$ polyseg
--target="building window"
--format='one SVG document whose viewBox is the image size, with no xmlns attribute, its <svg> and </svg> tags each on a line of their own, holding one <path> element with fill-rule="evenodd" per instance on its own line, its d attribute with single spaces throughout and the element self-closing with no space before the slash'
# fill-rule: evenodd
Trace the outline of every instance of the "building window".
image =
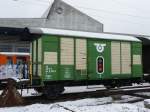
<svg viewBox="0 0 150 112">
<path fill-rule="evenodd" d="M 0 45 L 0 52 L 12 52 L 12 46 L 10 45 Z"/>
<path fill-rule="evenodd" d="M 19 47 L 21 48 L 17 48 L 16 52 L 29 52 L 31 50 L 29 48 Z"/>
</svg>

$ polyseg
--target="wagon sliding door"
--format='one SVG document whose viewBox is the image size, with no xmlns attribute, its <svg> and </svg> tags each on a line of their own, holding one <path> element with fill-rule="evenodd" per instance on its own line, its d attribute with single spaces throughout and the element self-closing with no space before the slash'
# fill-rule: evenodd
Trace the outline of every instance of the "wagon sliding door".
<svg viewBox="0 0 150 112">
<path fill-rule="evenodd" d="M 74 39 L 72 38 L 68 38 L 62 37 L 60 40 L 60 79 L 63 80 L 73 80 L 74 78 Z"/>
<path fill-rule="evenodd" d="M 112 75 L 120 74 L 121 72 L 121 52 L 120 45 L 121 47 L 120 42 L 114 41 L 112 42 L 111 43 L 111 69 Z"/>
<path fill-rule="evenodd" d="M 124 74 L 131 74 L 131 46 L 129 42 L 121 42 L 121 73 Z"/>
<path fill-rule="evenodd" d="M 87 40 L 85 39 L 76 39 L 75 41 L 76 45 L 75 43 L 75 50 L 76 48 L 75 53 L 75 63 L 76 67 L 75 65 L 76 73 L 76 80 L 86 79 L 87 77 Z"/>
<path fill-rule="evenodd" d="M 111 65 L 112 77 L 127 77 L 131 76 L 131 46 L 130 42 L 122 42 L 114 41 L 112 42 L 111 43 Z M 120 75 L 120 74 L 124 74 L 125 75 Z"/>
</svg>

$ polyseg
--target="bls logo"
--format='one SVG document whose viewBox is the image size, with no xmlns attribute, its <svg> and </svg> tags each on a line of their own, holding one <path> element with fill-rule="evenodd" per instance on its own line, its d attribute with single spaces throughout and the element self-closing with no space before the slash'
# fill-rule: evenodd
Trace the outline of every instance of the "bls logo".
<svg viewBox="0 0 150 112">
<path fill-rule="evenodd" d="M 105 48 L 106 44 L 102 44 L 96 43 L 93 45 L 95 45 L 98 52 L 101 53 L 104 51 L 104 46 Z"/>
</svg>

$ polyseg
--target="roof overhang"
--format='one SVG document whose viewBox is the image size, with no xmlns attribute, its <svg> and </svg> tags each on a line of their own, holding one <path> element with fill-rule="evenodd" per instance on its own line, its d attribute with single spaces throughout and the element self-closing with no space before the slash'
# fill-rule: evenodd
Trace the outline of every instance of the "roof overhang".
<svg viewBox="0 0 150 112">
<path fill-rule="evenodd" d="M 16 39 L 22 41 L 29 41 L 33 40 L 34 36 L 31 34 L 28 28 L 20 28 L 6 27 L 0 27 L 0 36 L 1 34 L 0 39 L 1 40 Z"/>
<path fill-rule="evenodd" d="M 150 45 L 150 37 L 136 37 L 142 41 L 143 45 Z"/>
<path fill-rule="evenodd" d="M 104 39 L 117 40 L 132 41 L 136 41 L 140 42 L 140 40 L 133 36 L 119 35 L 112 34 L 98 33 L 86 32 L 78 31 L 66 30 L 58 29 L 42 28 L 29 28 L 30 33 L 37 34 L 45 34 L 54 35 L 69 36 L 77 37 L 86 38 L 93 38 Z"/>
<path fill-rule="evenodd" d="M 18 28 L 4 27 L 0 27 L 0 35 L 18 35 L 22 34 L 29 33 L 29 32 L 28 28 Z"/>
</svg>

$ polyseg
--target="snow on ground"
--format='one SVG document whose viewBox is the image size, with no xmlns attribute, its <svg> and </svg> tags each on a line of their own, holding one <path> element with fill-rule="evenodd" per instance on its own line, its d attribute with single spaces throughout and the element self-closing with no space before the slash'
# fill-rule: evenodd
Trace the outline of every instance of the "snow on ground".
<svg viewBox="0 0 150 112">
<path fill-rule="evenodd" d="M 132 84 L 132 86 L 149 86 L 150 84 L 150 83 L 144 83 L 138 84 L 134 83 L 136 84 Z"/>
<path fill-rule="evenodd" d="M 64 93 L 70 93 L 83 92 L 94 91 L 104 89 L 106 88 L 102 85 L 95 85 L 93 86 L 87 86 L 89 87 L 85 86 L 79 86 L 69 87 L 65 87 L 65 89 Z"/>
<path fill-rule="evenodd" d="M 113 103 L 109 103 L 113 101 L 112 100 L 110 97 L 104 97 L 106 98 L 101 98 L 85 99 L 73 101 L 61 102 L 50 104 L 35 104 L 27 106 L 21 107 L 14 107 L 4 108 L 0 108 L 0 112 L 150 112 L 150 109 L 148 109 L 144 108 L 143 102 L 135 103 L 136 104 L 131 104 L 123 103 L 125 104 Z"/>
<path fill-rule="evenodd" d="M 150 92 L 137 92 L 139 93 L 135 93 L 139 95 L 150 96 Z"/>
<path fill-rule="evenodd" d="M 23 89 L 22 94 L 23 97 L 32 96 L 39 96 L 43 94 L 39 93 L 33 89 Z M 21 90 L 18 90 L 20 94 L 21 94 Z"/>
<path fill-rule="evenodd" d="M 111 97 L 95 98 L 89 98 L 80 100 L 72 101 L 60 102 L 49 104 L 35 104 L 27 106 L 18 107 L 0 108 L 0 112 L 150 112 L 150 109 L 145 108 L 144 105 L 143 101 L 141 102 L 134 103 L 130 104 L 131 103 L 125 103 L 129 101 L 138 99 L 138 97 L 128 96 L 129 95 L 125 95 L 120 97 L 122 98 L 120 99 L 115 100 Z M 87 89 L 87 87 L 86 86 L 83 86 L 79 87 L 68 87 L 64 88 L 66 89 L 64 93 L 77 92 L 89 91 L 93 91 L 93 89 Z M 29 91 L 25 90 L 24 89 L 22 93 L 24 97 L 28 96 L 39 95 L 34 89 L 29 89 Z M 95 88 L 94 90 L 100 89 L 104 89 L 104 87 L 102 86 L 96 86 L 101 88 Z M 89 87 L 91 88 L 95 86 L 93 86 Z M 147 94 L 150 94 L 150 92 L 148 93 L 147 91 Z M 19 92 L 21 92 L 20 89 Z M 134 85 L 137 86 L 139 85 Z M 1 94 L 1 90 L 0 92 Z"/>
<path fill-rule="evenodd" d="M 65 87 L 64 95 L 65 93 L 69 93 L 84 92 L 93 91 L 105 89 L 106 88 L 102 85 L 95 85 L 91 86 L 87 86 L 89 87 L 85 86 L 79 86 L 69 87 Z M 36 91 L 33 90 L 35 89 L 29 89 L 28 93 L 27 90 L 28 89 L 24 89 L 22 94 L 24 95 L 22 96 L 29 96 L 38 95 Z M 133 84 L 133 86 L 136 86 L 134 87 L 139 86 L 146 86 L 150 84 L 148 83 L 144 83 L 142 84 L 138 85 L 140 84 Z M 3 91 L 0 91 L 0 95 L 2 92 Z M 18 91 L 21 93 L 21 90 Z M 128 87 L 127 85 L 126 87 Z M 148 92 L 147 94 L 149 94 Z"/>
<path fill-rule="evenodd" d="M 102 85 L 98 86 L 90 86 L 88 89 L 87 86 L 81 86 L 69 87 L 65 87 L 65 92 L 64 90 L 63 94 L 71 93 L 84 92 L 93 91 L 105 89 Z M 42 94 L 38 94 L 34 89 L 28 89 L 28 92 L 27 89 L 24 89 L 22 93 L 23 96 L 38 96 Z M 139 93 L 135 93 L 138 94 L 143 95 L 150 96 L 150 92 L 137 92 Z M 21 90 L 18 91 L 21 93 Z M 140 85 L 136 85 L 134 86 L 138 86 Z M 1 90 L 0 93 L 1 95 Z"/>
<path fill-rule="evenodd" d="M 125 95 L 120 97 L 122 98 L 114 101 L 112 97 L 94 98 L 89 98 L 80 100 L 72 101 L 61 102 L 49 104 L 35 104 L 27 106 L 18 107 L 0 108 L 0 112 L 150 112 L 150 109 L 146 109 L 144 106 L 143 102 L 133 103 L 135 104 L 123 103 L 131 100 L 135 100 L 139 98 L 138 97 L 128 96 L 129 95 Z M 23 96 L 27 96 L 38 95 L 36 91 L 33 90 L 35 89 L 29 89 L 28 93 L 27 90 L 23 90 Z M 83 88 L 85 89 L 85 87 L 80 87 L 76 87 L 73 92 L 75 92 L 80 88 L 80 89 Z M 73 88 L 66 88 L 69 93 Z"/>
<path fill-rule="evenodd" d="M 81 86 L 69 87 L 65 87 L 65 91 L 63 92 L 64 94 L 68 93 L 72 93 L 83 92 L 94 91 L 102 89 L 105 89 L 104 86 L 100 85 L 96 85 L 92 86 L 89 86 L 87 89 L 87 86 Z M 23 89 L 22 94 L 22 96 L 26 97 L 27 96 L 38 96 L 42 94 L 38 94 L 34 89 Z M 21 94 L 21 90 L 18 90 L 20 94 Z M 3 91 L 0 91 L 0 95 L 2 92 Z"/>
<path fill-rule="evenodd" d="M 118 103 L 122 103 L 127 102 L 134 101 L 142 99 L 143 98 L 131 96 L 127 95 L 123 95 L 123 97 L 122 95 L 120 100 L 116 100 L 112 102 Z"/>
</svg>

